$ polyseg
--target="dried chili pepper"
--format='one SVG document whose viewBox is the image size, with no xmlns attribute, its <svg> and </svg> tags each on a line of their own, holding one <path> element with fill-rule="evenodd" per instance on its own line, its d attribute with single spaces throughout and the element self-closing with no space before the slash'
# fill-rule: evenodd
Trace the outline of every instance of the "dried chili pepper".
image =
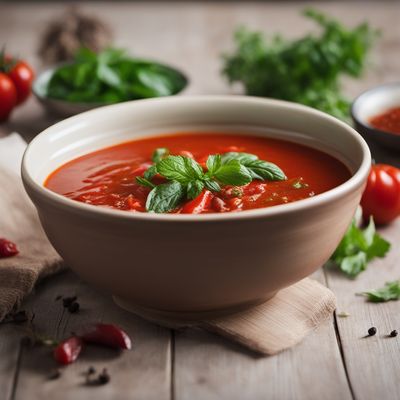
<svg viewBox="0 0 400 400">
<path fill-rule="evenodd" d="M 119 327 L 115 325 L 111 324 L 97 323 L 90 329 L 83 333 L 81 337 L 85 342 L 90 343 L 98 344 L 114 348 L 121 349 L 131 349 L 131 340 L 127 333 Z"/>
<path fill-rule="evenodd" d="M 58 344 L 54 351 L 54 357 L 57 362 L 62 365 L 67 365 L 73 363 L 78 357 L 82 350 L 83 346 L 83 342 L 81 338 L 77 336 L 72 336 Z"/>
</svg>

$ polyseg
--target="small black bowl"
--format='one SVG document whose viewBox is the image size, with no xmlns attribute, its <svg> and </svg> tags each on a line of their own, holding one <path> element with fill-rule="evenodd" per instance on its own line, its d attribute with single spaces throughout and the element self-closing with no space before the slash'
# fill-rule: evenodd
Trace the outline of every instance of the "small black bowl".
<svg viewBox="0 0 400 400">
<path fill-rule="evenodd" d="M 395 107 L 400 107 L 400 82 L 396 82 L 382 85 L 372 88 L 364 92 L 353 101 L 351 109 L 351 115 L 355 125 L 355 129 L 368 141 L 370 140 L 393 150 L 400 151 L 400 135 L 381 130 L 374 127 L 369 122 L 371 118 Z"/>
</svg>

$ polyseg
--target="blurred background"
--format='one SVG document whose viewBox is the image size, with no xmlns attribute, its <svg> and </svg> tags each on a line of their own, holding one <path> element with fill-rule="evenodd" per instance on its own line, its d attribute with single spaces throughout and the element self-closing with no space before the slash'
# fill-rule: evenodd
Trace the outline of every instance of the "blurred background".
<svg viewBox="0 0 400 400">
<path fill-rule="evenodd" d="M 321 35 L 321 29 L 316 22 L 302 15 L 304 9 L 311 7 L 329 18 L 336 20 L 346 29 L 350 30 L 366 21 L 371 29 L 380 32 L 369 49 L 363 61 L 362 73 L 354 79 L 347 73 L 339 74 L 340 89 L 350 100 L 367 88 L 382 83 L 398 80 L 400 61 L 398 56 L 400 3 L 396 1 L 318 1 L 309 2 L 253 1 L 84 1 L 75 2 L 53 1 L 0 1 L 0 44 L 6 47 L 6 51 L 25 60 L 32 66 L 36 77 L 42 72 L 72 56 L 78 45 L 89 44 L 96 51 L 109 47 L 125 49 L 129 56 L 157 61 L 177 69 L 188 78 L 188 84 L 181 94 L 205 94 L 244 93 L 246 83 L 239 80 L 230 85 L 231 75 L 222 72 L 227 64 L 222 55 L 233 56 L 237 50 L 233 33 L 240 27 L 245 27 L 248 31 L 264 33 L 267 43 L 274 35 L 280 35 L 288 41 L 298 40 L 311 35 Z M 28 139 L 58 118 L 45 110 L 33 97 L 13 111 L 8 123 L 11 128 L 19 131 Z"/>
</svg>

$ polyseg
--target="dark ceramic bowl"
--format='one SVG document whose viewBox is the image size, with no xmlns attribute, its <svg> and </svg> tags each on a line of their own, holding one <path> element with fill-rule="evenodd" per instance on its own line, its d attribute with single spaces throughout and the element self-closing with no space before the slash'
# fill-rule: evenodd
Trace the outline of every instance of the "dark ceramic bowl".
<svg viewBox="0 0 400 400">
<path fill-rule="evenodd" d="M 385 84 L 370 89 L 364 92 L 355 99 L 351 108 L 351 114 L 357 131 L 368 141 L 373 141 L 379 144 L 394 150 L 400 150 L 400 135 L 384 131 L 373 127 L 369 122 L 371 118 L 384 112 L 391 108 L 400 107 L 400 82 Z"/>
</svg>

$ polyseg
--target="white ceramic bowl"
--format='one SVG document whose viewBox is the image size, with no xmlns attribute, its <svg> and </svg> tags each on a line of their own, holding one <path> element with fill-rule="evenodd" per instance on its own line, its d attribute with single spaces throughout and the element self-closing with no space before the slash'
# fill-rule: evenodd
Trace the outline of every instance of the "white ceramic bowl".
<svg viewBox="0 0 400 400">
<path fill-rule="evenodd" d="M 70 267 L 87 281 L 118 297 L 123 305 L 135 304 L 169 312 L 192 313 L 233 308 L 262 301 L 272 296 L 279 290 L 307 276 L 323 264 L 335 249 L 350 222 L 360 199 L 370 166 L 370 152 L 364 140 L 351 127 L 328 115 L 301 105 L 273 100 L 234 96 L 202 96 L 198 97 L 176 97 L 129 102 L 96 109 L 65 120 L 45 130 L 30 143 L 23 158 L 22 175 L 26 190 L 36 206 L 43 226 L 51 242 Z M 314 197 L 288 204 L 236 213 L 197 215 L 167 215 L 127 212 L 96 207 L 71 200 L 48 190 L 43 185 L 45 178 L 56 168 L 65 162 L 89 152 L 127 140 L 150 135 L 182 131 L 224 131 L 282 138 L 324 150 L 344 162 L 351 172 L 352 177 L 340 186 Z"/>
</svg>

